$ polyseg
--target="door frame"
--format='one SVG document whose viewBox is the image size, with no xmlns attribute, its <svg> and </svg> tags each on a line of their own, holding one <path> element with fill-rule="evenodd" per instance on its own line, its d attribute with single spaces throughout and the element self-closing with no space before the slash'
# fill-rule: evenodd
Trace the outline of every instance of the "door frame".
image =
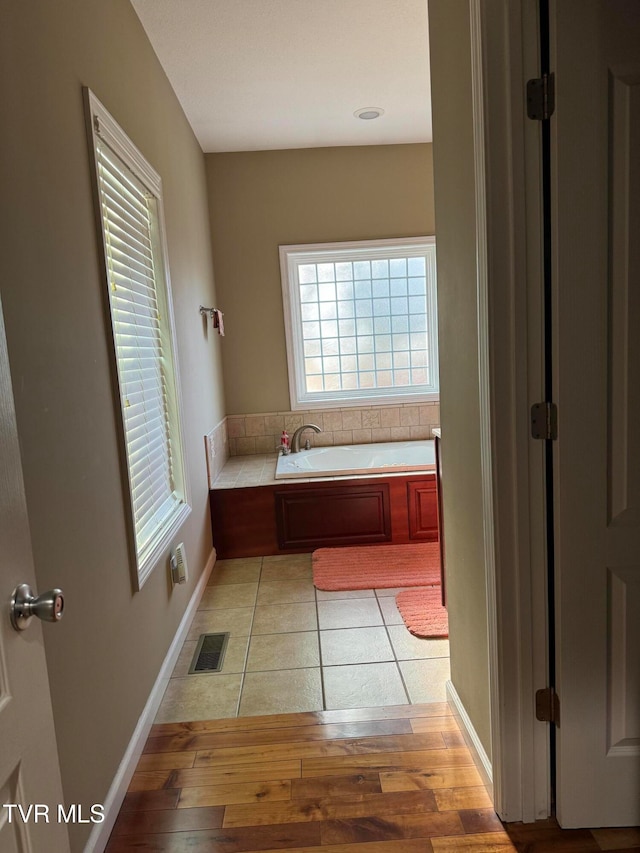
<svg viewBox="0 0 640 853">
<path fill-rule="evenodd" d="M 494 809 L 503 820 L 531 822 L 551 814 L 549 727 L 535 718 L 535 691 L 547 685 L 548 643 L 544 442 L 530 440 L 529 412 L 531 403 L 544 400 L 544 354 L 542 284 L 542 238 L 540 125 L 526 118 L 526 80 L 539 75 L 539 29 L 537 0 L 469 0 L 470 10 L 476 205 L 478 340 L 484 535 L 488 612 L 490 696 Z"/>
</svg>

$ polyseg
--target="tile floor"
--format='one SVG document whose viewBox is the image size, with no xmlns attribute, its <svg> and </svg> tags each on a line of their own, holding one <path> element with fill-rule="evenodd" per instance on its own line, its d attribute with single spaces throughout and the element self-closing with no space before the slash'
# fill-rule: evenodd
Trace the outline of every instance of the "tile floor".
<svg viewBox="0 0 640 853">
<path fill-rule="evenodd" d="M 396 589 L 320 592 L 313 587 L 310 554 L 295 555 L 219 560 L 215 566 L 157 714 L 156 723 L 173 722 L 323 710 L 334 710 L 445 701 L 445 682 L 449 677 L 449 649 L 447 640 L 424 640 L 413 637 L 406 629 L 395 604 Z M 187 674 L 201 632 L 230 632 L 223 668 L 219 673 L 191 675 Z"/>
</svg>

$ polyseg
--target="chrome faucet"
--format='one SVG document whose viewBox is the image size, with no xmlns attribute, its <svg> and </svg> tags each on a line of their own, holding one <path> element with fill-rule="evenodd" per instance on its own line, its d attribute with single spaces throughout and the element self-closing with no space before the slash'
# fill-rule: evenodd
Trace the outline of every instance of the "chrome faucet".
<svg viewBox="0 0 640 853">
<path fill-rule="evenodd" d="M 300 439 L 303 432 L 308 429 L 312 429 L 317 433 L 321 433 L 322 429 L 314 424 L 305 424 L 295 430 L 291 440 L 291 453 L 296 453 L 300 451 Z"/>
</svg>

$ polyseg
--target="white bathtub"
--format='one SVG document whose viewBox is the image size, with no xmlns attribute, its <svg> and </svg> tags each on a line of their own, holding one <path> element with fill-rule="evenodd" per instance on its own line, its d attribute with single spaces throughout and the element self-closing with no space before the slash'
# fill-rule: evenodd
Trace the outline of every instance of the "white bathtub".
<svg viewBox="0 0 640 853">
<path fill-rule="evenodd" d="M 390 473 L 412 471 L 428 471 L 435 470 L 435 449 L 433 440 L 420 440 L 331 447 L 318 447 L 285 456 L 278 456 L 275 479 L 305 478 L 352 475 L 364 475 L 374 473 Z"/>
</svg>

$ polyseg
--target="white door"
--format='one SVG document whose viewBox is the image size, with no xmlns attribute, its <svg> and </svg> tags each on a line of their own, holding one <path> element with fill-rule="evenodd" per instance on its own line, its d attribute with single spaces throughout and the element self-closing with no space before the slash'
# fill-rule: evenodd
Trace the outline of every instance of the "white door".
<svg viewBox="0 0 640 853">
<path fill-rule="evenodd" d="M 0 849 L 3 853 L 39 853 L 45 851 L 64 853 L 70 849 L 66 824 L 57 822 L 57 805 L 63 803 L 58 759 L 41 625 L 38 619 L 33 618 L 25 631 L 18 632 L 13 629 L 9 617 L 11 594 L 18 584 L 27 583 L 36 591 L 29 530 L 2 311 L 0 305 L 0 541 L 2 545 L 0 560 Z M 57 630 L 56 625 L 50 624 L 44 630 Z"/>
<path fill-rule="evenodd" d="M 554 396 L 559 408 L 559 436 L 555 446 L 557 688 L 561 704 L 557 746 L 557 815 L 562 826 L 640 825 L 640 4 L 635 0 L 555 0 L 551 7 L 551 68 L 556 74 L 556 111 L 551 120 L 555 370 Z"/>
</svg>

